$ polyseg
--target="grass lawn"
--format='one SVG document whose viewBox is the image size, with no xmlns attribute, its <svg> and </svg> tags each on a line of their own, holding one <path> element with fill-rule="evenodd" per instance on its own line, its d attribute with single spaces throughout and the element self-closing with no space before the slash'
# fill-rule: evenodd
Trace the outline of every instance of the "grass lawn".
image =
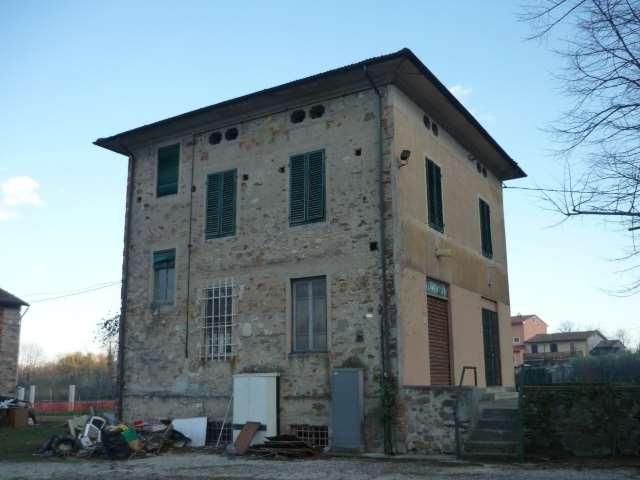
<svg viewBox="0 0 640 480">
<path fill-rule="evenodd" d="M 33 455 L 41 444 L 45 441 L 52 435 L 65 435 L 69 432 L 65 424 L 59 423 L 47 423 L 19 428 L 12 428 L 4 427 L 0 428 L 0 462 L 5 461 L 36 461 L 42 457 Z"/>
</svg>

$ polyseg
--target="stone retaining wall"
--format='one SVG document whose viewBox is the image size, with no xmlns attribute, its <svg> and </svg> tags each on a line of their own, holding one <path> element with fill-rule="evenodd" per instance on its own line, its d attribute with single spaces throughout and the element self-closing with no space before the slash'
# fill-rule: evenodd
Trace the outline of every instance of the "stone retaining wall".
<svg viewBox="0 0 640 480">
<path fill-rule="evenodd" d="M 542 454 L 556 456 L 570 455 L 583 456 L 640 455 L 640 386 L 582 385 L 551 385 L 549 386 L 525 386 L 523 392 L 522 411 L 524 432 L 524 446 L 526 454 Z"/>
<path fill-rule="evenodd" d="M 471 387 L 425 386 L 423 387 L 403 387 L 400 392 L 401 404 L 399 411 L 398 431 L 396 444 L 397 452 L 423 454 L 452 454 L 456 452 L 455 424 L 455 413 L 456 395 L 460 395 L 458 418 L 462 443 L 467 438 L 477 416 L 477 403 L 483 390 Z"/>
</svg>

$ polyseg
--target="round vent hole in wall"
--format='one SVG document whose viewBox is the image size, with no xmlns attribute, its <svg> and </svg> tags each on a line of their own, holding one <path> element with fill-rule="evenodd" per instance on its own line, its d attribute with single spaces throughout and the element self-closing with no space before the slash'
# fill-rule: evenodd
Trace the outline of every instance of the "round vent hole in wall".
<svg viewBox="0 0 640 480">
<path fill-rule="evenodd" d="M 316 105 L 310 108 L 309 114 L 312 119 L 319 118 L 323 116 L 325 112 L 325 107 L 322 105 Z"/>
<path fill-rule="evenodd" d="M 234 127 L 226 130 L 225 134 L 225 138 L 228 142 L 229 141 L 235 140 L 238 136 L 238 129 Z"/>
<path fill-rule="evenodd" d="M 208 140 L 210 145 L 215 145 L 220 143 L 222 139 L 222 134 L 219 132 L 214 132 L 209 135 L 209 136 Z"/>
<path fill-rule="evenodd" d="M 426 115 L 424 115 L 423 118 L 423 122 L 426 128 L 426 129 L 430 130 L 431 128 L 431 122 L 428 116 Z"/>
<path fill-rule="evenodd" d="M 306 114 L 304 110 L 295 110 L 295 111 L 291 113 L 290 119 L 292 123 L 300 123 L 305 119 L 306 115 Z"/>
</svg>

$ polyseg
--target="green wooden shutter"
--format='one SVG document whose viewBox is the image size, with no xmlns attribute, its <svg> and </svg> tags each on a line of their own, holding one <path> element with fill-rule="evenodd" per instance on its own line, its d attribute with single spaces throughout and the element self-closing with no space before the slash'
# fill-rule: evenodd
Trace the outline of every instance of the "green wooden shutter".
<svg viewBox="0 0 640 480">
<path fill-rule="evenodd" d="M 206 239 L 235 235 L 236 198 L 236 170 L 210 174 L 207 178 L 206 215 L 205 234 Z"/>
<path fill-rule="evenodd" d="M 325 163 L 324 150 L 290 157 L 289 215 L 290 225 L 297 225 L 325 220 Z"/>
<path fill-rule="evenodd" d="M 440 167 L 430 160 L 426 159 L 427 167 L 427 180 L 427 197 L 428 223 L 431 227 L 442 232 L 444 229 L 442 196 L 441 183 L 441 171 Z"/>
<path fill-rule="evenodd" d="M 306 209 L 306 183 L 305 179 L 306 163 L 306 159 L 305 155 L 297 155 L 290 158 L 290 174 L 289 197 L 290 201 L 289 210 L 289 216 L 290 224 L 293 225 L 304 223 L 306 219 L 305 211 Z"/>
<path fill-rule="evenodd" d="M 323 221 L 325 217 L 325 184 L 324 161 L 324 151 L 317 151 L 307 155 L 307 210 L 306 221 L 310 222 Z"/>
<path fill-rule="evenodd" d="M 179 164 L 180 148 L 180 144 L 175 144 L 158 149 L 157 176 L 157 197 L 172 194 L 176 194 L 178 190 Z"/>
<path fill-rule="evenodd" d="M 236 198 L 236 170 L 233 170 L 222 173 L 222 191 L 221 232 L 222 235 L 231 235 L 235 234 Z"/>
<path fill-rule="evenodd" d="M 490 211 L 489 205 L 481 199 L 479 201 L 480 227 L 481 227 L 481 246 L 482 254 L 487 257 L 492 258 L 492 239 L 491 234 Z"/>
</svg>

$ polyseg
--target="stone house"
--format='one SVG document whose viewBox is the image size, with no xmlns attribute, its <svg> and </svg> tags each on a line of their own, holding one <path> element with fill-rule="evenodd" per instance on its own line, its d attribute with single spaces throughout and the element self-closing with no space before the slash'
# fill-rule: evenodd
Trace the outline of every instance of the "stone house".
<svg viewBox="0 0 640 480">
<path fill-rule="evenodd" d="M 0 395 L 11 396 L 15 395 L 17 380 L 17 372 L 20 338 L 21 308 L 29 305 L 17 297 L 0 288 Z"/>
<path fill-rule="evenodd" d="M 407 49 L 227 101 L 95 141 L 96 145 L 129 157 L 120 342 L 120 408 L 125 418 L 205 414 L 221 421 L 232 396 L 234 374 L 277 373 L 277 429 L 322 432 L 335 441 L 333 377 L 339 369 L 356 369 L 361 373 L 362 431 L 361 447 L 370 451 L 446 451 L 436 440 L 416 438 L 416 415 L 438 417 L 436 402 L 452 403 L 452 386 L 459 383 L 463 366 L 476 366 L 479 386 L 513 384 L 513 374 L 502 182 L 525 176 L 522 170 L 415 55 Z M 433 410 L 421 408 L 435 394 Z M 473 377 L 467 375 L 463 383 L 473 386 Z"/>
<path fill-rule="evenodd" d="M 521 315 L 511 316 L 512 342 L 513 340 L 513 358 L 514 368 L 523 364 L 525 347 L 524 342 L 529 339 L 538 334 L 547 334 L 547 324 L 535 314 L 527 315 Z"/>
</svg>

